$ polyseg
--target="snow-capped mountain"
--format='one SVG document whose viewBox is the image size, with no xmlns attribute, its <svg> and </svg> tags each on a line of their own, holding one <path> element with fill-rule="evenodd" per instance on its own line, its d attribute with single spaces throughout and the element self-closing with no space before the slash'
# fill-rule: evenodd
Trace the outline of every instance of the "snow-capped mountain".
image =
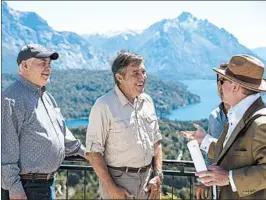
<svg viewBox="0 0 266 200">
<path fill-rule="evenodd" d="M 206 20 L 198 19 L 188 12 L 183 12 L 180 16 L 174 19 L 165 19 L 154 24 L 141 32 L 132 32 L 134 31 L 119 34 L 112 37 L 104 37 L 101 35 L 97 35 L 97 40 L 95 39 L 95 35 L 87 35 L 85 39 L 99 48 L 105 49 L 110 55 L 114 55 L 119 49 L 132 50 L 143 55 L 146 61 L 146 66 L 150 72 L 152 72 L 164 78 L 174 79 L 179 78 L 183 79 L 196 78 L 209 78 L 215 76 L 211 69 L 223 62 L 227 62 L 233 54 L 244 53 L 255 55 L 253 52 L 238 42 L 237 38 L 222 28 L 219 28 Z M 96 43 L 99 39 L 101 43 Z"/>
<path fill-rule="evenodd" d="M 144 56 L 148 73 L 152 73 L 166 79 L 179 79 L 210 78 L 215 77 L 211 69 L 223 62 L 227 62 L 233 54 L 244 53 L 255 55 L 252 51 L 239 43 L 237 39 L 223 28 L 219 28 L 206 20 L 199 19 L 187 12 L 183 12 L 179 17 L 172 19 L 164 19 L 141 31 L 128 30 L 123 32 L 111 32 L 103 34 L 84 35 L 82 36 L 72 32 L 61 31 L 56 31 L 43 19 L 34 12 L 24 12 L 16 11 L 8 7 L 7 3 L 2 2 L 2 72 L 13 72 L 17 70 L 16 57 L 21 47 L 29 43 L 39 43 L 51 49 L 58 51 L 60 55 L 60 59 L 54 63 L 53 67 L 60 69 L 73 69 L 77 68 L 96 69 L 109 69 L 111 61 L 119 50 L 127 50 L 134 51 Z"/>
<path fill-rule="evenodd" d="M 46 21 L 33 12 L 22 12 L 16 11 L 8 7 L 7 3 L 2 2 L 2 52 L 3 56 L 2 63 L 2 72 L 13 72 L 17 71 L 16 57 L 21 47 L 29 43 L 39 43 L 50 49 L 58 51 L 60 56 L 58 60 L 54 63 L 53 67 L 60 69 L 85 68 L 94 69 L 106 69 L 109 67 L 108 56 L 104 53 L 93 46 L 81 36 L 72 32 L 62 32 L 56 31 L 50 27 Z"/>
<path fill-rule="evenodd" d="M 266 47 L 259 47 L 254 49 L 253 48 L 253 52 L 256 54 L 260 57 L 264 59 L 265 61 L 266 59 Z"/>
</svg>

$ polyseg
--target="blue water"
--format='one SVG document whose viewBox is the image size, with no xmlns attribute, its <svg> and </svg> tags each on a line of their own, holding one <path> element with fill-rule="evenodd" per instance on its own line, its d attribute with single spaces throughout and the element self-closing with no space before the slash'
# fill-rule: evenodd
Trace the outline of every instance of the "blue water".
<svg viewBox="0 0 266 200">
<path fill-rule="evenodd" d="M 201 99 L 201 102 L 197 104 L 186 106 L 183 107 L 173 111 L 170 115 L 166 116 L 168 118 L 173 120 L 184 121 L 205 119 L 208 118 L 210 112 L 219 105 L 220 101 L 220 100 L 217 93 L 216 85 L 216 81 L 214 80 L 203 80 L 199 79 L 201 80 L 191 80 L 179 81 L 181 82 L 188 86 L 188 90 L 195 94 L 199 95 Z M 69 120 L 66 122 L 68 127 L 71 128 L 82 126 L 87 126 L 88 122 L 88 120 L 84 119 L 76 119 L 72 120 Z M 266 95 L 263 96 L 264 102 L 266 102 Z"/>
<path fill-rule="evenodd" d="M 219 105 L 220 101 L 220 99 L 217 92 L 216 84 L 216 80 L 189 80 L 185 81 L 179 81 L 181 82 L 188 86 L 188 90 L 193 93 L 199 95 L 201 99 L 201 102 L 199 103 L 183 107 L 173 111 L 170 115 L 166 116 L 168 118 L 174 120 L 183 121 L 194 120 L 198 120 L 208 118 L 209 115 L 211 111 Z"/>
<path fill-rule="evenodd" d="M 71 120 L 66 120 L 66 124 L 68 128 L 73 128 L 80 127 L 84 126 L 83 127 L 88 125 L 88 120 L 86 119 L 73 119 Z"/>
</svg>

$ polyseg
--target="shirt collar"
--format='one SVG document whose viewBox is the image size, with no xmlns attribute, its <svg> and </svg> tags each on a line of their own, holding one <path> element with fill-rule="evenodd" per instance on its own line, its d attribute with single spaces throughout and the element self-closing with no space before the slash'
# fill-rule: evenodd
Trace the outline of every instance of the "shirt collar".
<svg viewBox="0 0 266 200">
<path fill-rule="evenodd" d="M 227 116 L 229 121 L 235 124 L 237 124 L 243 116 L 249 107 L 260 97 L 260 93 L 258 93 L 256 94 L 247 96 L 247 97 L 242 100 L 237 104 L 233 107 L 231 107 L 228 111 L 228 112 Z"/>
<path fill-rule="evenodd" d="M 116 83 L 115 88 L 115 92 L 117 95 L 123 107 L 127 104 L 132 104 L 128 99 L 122 92 L 117 85 Z M 139 101 L 142 102 L 144 99 L 142 95 L 143 94 L 139 95 L 134 101 L 134 104 Z"/>
<path fill-rule="evenodd" d="M 39 86 L 35 84 L 21 76 L 19 76 L 18 81 L 23 85 L 26 87 L 35 94 L 37 94 L 42 95 L 45 91 L 46 89 L 44 85 L 42 88 Z"/>
</svg>

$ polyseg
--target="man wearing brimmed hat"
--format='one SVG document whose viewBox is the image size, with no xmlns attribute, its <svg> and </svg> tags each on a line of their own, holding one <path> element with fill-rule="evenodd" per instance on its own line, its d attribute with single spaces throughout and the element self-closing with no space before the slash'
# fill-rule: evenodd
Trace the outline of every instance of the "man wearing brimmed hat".
<svg viewBox="0 0 266 200">
<path fill-rule="evenodd" d="M 219 80 L 220 80 L 220 75 L 217 74 L 216 78 L 218 95 L 221 99 L 221 103 L 214 109 L 212 111 L 209 116 L 208 121 L 208 129 L 207 133 L 213 137 L 218 139 L 223 130 L 226 123 L 228 123 L 227 117 L 227 113 L 230 107 L 227 103 L 223 102 L 223 97 L 222 86 Z M 211 188 L 206 186 L 199 182 L 195 184 L 195 189 L 196 199 L 205 199 L 206 196 L 207 198 Z M 212 164 L 213 160 L 208 158 L 205 153 L 205 161 L 208 165 Z M 220 69 L 225 69 L 229 65 L 224 63 L 220 65 Z M 195 128 L 199 128 L 199 125 L 194 123 Z"/>
<path fill-rule="evenodd" d="M 201 149 L 207 152 L 209 157 L 214 159 L 215 165 L 209 166 L 207 171 L 200 172 L 196 173 L 202 183 L 208 186 L 217 185 L 215 197 L 219 199 L 266 199 L 266 107 L 259 93 L 266 91 L 266 82 L 263 78 L 264 66 L 260 60 L 248 55 L 234 55 L 230 60 L 226 69 L 222 69 L 214 68 L 214 71 L 220 75 L 219 81 L 222 86 L 223 100 L 231 106 L 227 114 L 228 119 L 228 123 L 225 127 L 223 132 L 217 141 L 209 135 L 204 132 L 200 127 L 195 131 L 183 131 L 181 134 L 190 139 L 196 139 L 200 144 Z"/>
<path fill-rule="evenodd" d="M 78 154 L 84 158 L 84 147 L 79 140 L 75 139 L 73 135 L 65 125 L 64 119 L 52 95 L 46 91 L 45 86 L 48 82 L 51 74 L 51 61 L 55 60 L 59 57 L 58 53 L 48 50 L 42 46 L 35 44 L 30 44 L 23 47 L 19 53 L 17 58 L 17 62 L 19 66 L 19 78 L 2 93 L 2 125 L 1 129 L 2 137 L 2 160 L 1 164 L 2 176 L 2 199 L 26 199 L 30 200 L 43 199 L 54 199 L 54 177 L 55 173 L 60 166 L 65 156 L 74 155 Z"/>
</svg>

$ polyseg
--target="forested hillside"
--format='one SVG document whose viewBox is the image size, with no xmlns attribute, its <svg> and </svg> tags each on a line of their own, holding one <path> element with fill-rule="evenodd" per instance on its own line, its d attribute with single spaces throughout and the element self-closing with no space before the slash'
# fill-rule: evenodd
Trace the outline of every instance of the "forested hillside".
<svg viewBox="0 0 266 200">
<path fill-rule="evenodd" d="M 113 75 L 108 71 L 97 71 L 77 69 L 77 70 L 54 71 L 51 77 L 51 81 L 47 86 L 48 90 L 55 98 L 62 111 L 63 115 L 66 119 L 81 118 L 87 118 L 91 108 L 97 98 L 109 91 L 114 87 Z M 188 91 L 186 86 L 175 81 L 165 81 L 151 75 L 148 75 L 148 79 L 146 87 L 146 92 L 152 97 L 155 104 L 157 115 L 161 117 L 170 113 L 171 110 L 176 109 L 181 106 L 196 103 L 200 101 L 200 97 Z M 17 75 L 13 74 L 2 73 L 2 89 L 4 89 L 14 81 L 17 77 Z"/>
</svg>

